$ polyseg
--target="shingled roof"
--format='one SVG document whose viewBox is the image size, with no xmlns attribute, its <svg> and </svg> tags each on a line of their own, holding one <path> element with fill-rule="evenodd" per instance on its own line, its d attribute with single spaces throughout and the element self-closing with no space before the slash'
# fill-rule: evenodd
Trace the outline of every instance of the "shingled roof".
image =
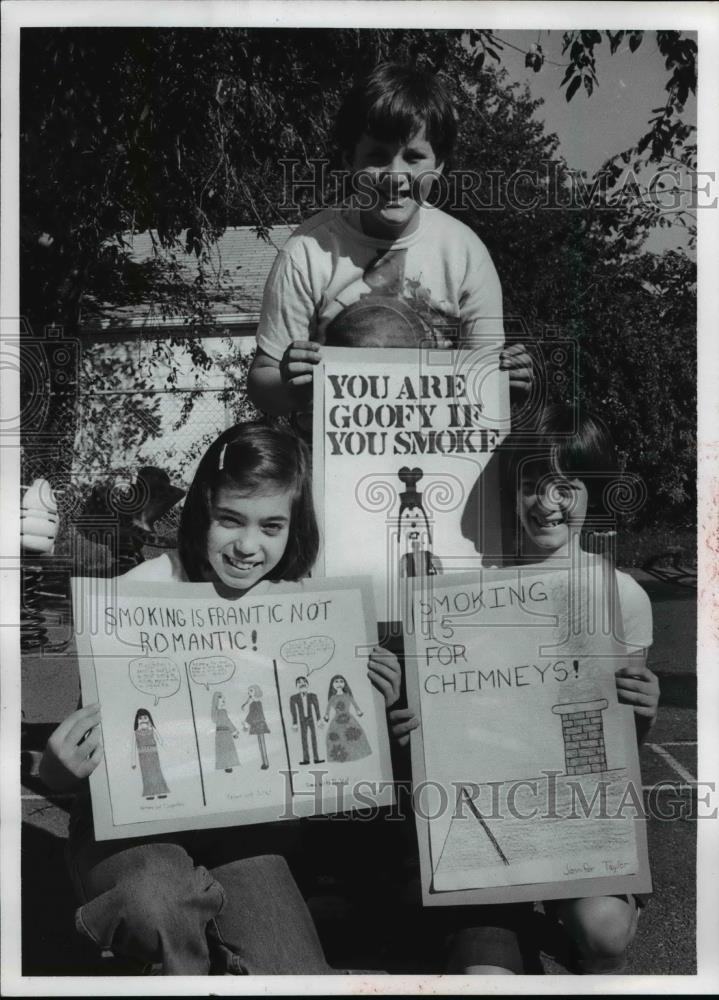
<svg viewBox="0 0 719 1000">
<path fill-rule="evenodd" d="M 269 241 L 260 238 L 251 226 L 229 227 L 210 250 L 203 266 L 205 285 L 217 322 L 231 326 L 249 326 L 258 322 L 265 281 L 278 252 L 286 242 L 295 226 L 277 225 L 269 231 Z M 182 248 L 171 251 L 159 249 L 157 238 L 148 232 L 125 235 L 125 248 L 130 265 L 155 265 L 156 280 L 150 280 L 133 302 L 92 301 L 92 307 L 82 325 L 87 330 L 115 330 L 129 328 L 177 326 L 187 321 L 181 314 L 168 315 L 161 289 L 166 280 L 163 275 L 172 269 L 190 286 L 197 280 L 199 260 L 192 250 L 187 251 L 183 233 Z"/>
</svg>

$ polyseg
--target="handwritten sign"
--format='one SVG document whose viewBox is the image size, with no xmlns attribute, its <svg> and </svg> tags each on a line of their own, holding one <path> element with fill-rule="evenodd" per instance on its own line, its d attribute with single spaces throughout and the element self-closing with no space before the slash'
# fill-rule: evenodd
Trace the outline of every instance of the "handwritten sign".
<svg viewBox="0 0 719 1000">
<path fill-rule="evenodd" d="M 83 700 L 101 702 L 105 762 L 90 777 L 95 829 L 98 840 L 189 829 L 288 819 L 303 815 L 366 808 L 374 787 L 377 807 L 393 802 L 384 700 L 367 678 L 367 656 L 377 637 L 370 581 L 355 578 L 274 585 L 263 596 L 231 601 L 221 599 L 210 584 L 132 584 L 131 592 L 122 591 L 122 581 L 73 580 L 73 595 Z"/>
<path fill-rule="evenodd" d="M 167 658 L 155 657 L 133 659 L 129 664 L 129 670 L 131 682 L 138 691 L 150 695 L 154 700 L 154 705 L 158 706 L 160 698 L 172 697 L 180 688 L 181 680 L 178 668 L 174 662 Z"/>
<path fill-rule="evenodd" d="M 406 579 L 427 573 L 443 573 L 476 565 L 479 552 L 500 551 L 499 482 L 496 464 L 490 460 L 509 429 L 507 374 L 498 370 L 499 341 L 489 340 L 461 350 L 384 349 L 380 352 L 325 347 L 314 384 L 314 477 L 317 506 L 323 525 L 324 547 L 320 563 L 325 574 L 359 573 L 373 575 L 378 613 L 382 621 L 400 621 Z"/>
<path fill-rule="evenodd" d="M 424 899 L 427 905 L 504 901 L 509 902 L 650 890 L 641 787 L 632 709 L 618 704 L 614 676 L 628 650 L 622 646 L 620 618 L 606 609 L 618 607 L 613 576 L 602 560 L 587 556 L 582 566 L 563 569 L 530 567 L 481 571 L 470 576 L 436 577 L 415 588 L 412 611 L 406 618 L 408 699 L 422 726 L 412 736 L 412 756 Z"/>
</svg>

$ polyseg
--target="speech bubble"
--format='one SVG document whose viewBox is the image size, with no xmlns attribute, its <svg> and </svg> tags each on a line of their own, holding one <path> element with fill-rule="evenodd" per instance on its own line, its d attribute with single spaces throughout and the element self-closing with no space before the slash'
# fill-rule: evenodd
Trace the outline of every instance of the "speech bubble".
<svg viewBox="0 0 719 1000">
<path fill-rule="evenodd" d="M 154 707 L 158 705 L 159 699 L 173 696 L 180 688 L 181 680 L 178 667 L 173 661 L 165 657 L 133 659 L 129 664 L 129 671 L 131 683 L 141 692 L 154 697 Z"/>
<path fill-rule="evenodd" d="M 307 677 L 328 664 L 334 655 L 335 643 L 333 638 L 321 635 L 285 641 L 279 652 L 286 662 L 305 666 L 307 670 Z"/>
<path fill-rule="evenodd" d="M 189 663 L 189 671 L 193 681 L 204 686 L 209 693 L 209 686 L 223 683 L 231 679 L 235 671 L 235 663 L 227 657 L 219 656 L 196 658 Z"/>
</svg>

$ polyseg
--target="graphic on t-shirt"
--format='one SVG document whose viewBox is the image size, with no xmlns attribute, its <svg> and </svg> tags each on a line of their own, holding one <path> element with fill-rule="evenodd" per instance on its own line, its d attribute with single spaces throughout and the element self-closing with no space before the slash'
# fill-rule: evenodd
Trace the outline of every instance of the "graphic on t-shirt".
<svg viewBox="0 0 719 1000">
<path fill-rule="evenodd" d="M 378 347 L 411 347 L 440 335 L 443 340 L 449 336 L 456 323 L 450 323 L 445 312 L 419 280 L 407 278 L 405 274 L 407 249 L 378 250 L 376 257 L 367 265 L 359 282 L 367 289 L 335 316 L 325 329 L 325 342 L 331 346 Z M 343 298 L 355 297 L 356 284 L 343 291 Z"/>
</svg>

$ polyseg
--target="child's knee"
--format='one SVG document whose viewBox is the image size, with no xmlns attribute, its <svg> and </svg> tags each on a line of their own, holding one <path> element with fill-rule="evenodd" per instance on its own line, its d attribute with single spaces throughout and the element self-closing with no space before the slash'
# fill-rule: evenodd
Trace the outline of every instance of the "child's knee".
<svg viewBox="0 0 719 1000">
<path fill-rule="evenodd" d="M 155 957 L 168 942 L 177 941 L 202 932 L 207 922 L 219 913 L 224 899 L 222 889 L 204 868 L 196 868 L 188 855 L 178 846 L 171 844 L 154 844 L 133 848 L 114 859 L 116 866 L 111 885 L 80 907 L 77 917 L 80 929 L 102 946 Z"/>
<path fill-rule="evenodd" d="M 580 953 L 584 971 L 591 972 L 613 971 L 621 967 L 636 930 L 637 918 L 636 906 L 632 898 L 610 896 L 582 899 L 569 901 L 563 908 L 562 918 Z"/>
</svg>

